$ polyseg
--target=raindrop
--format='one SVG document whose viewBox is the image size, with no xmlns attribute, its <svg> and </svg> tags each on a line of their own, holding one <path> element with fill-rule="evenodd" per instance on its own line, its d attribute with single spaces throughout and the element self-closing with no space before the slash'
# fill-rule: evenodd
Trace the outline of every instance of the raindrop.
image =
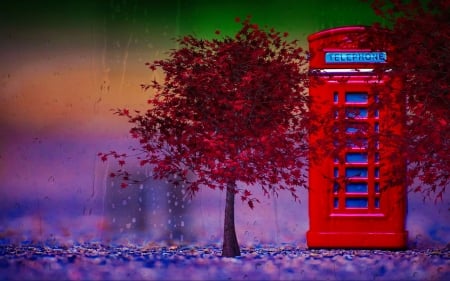
<svg viewBox="0 0 450 281">
<path fill-rule="evenodd" d="M 169 209 L 169 213 L 173 212 L 172 211 L 172 209 Z"/>
<path fill-rule="evenodd" d="M 126 228 L 129 229 L 131 228 L 131 223 L 127 223 L 129 224 L 126 224 Z"/>
<path fill-rule="evenodd" d="M 171 223 L 171 219 L 169 219 L 168 222 L 169 226 Z"/>
<path fill-rule="evenodd" d="M 112 222 L 115 223 L 116 222 L 116 218 L 114 218 L 116 217 L 112 218 Z"/>
<path fill-rule="evenodd" d="M 122 203 L 123 206 L 126 206 L 127 204 L 127 200 L 123 200 Z"/>
<path fill-rule="evenodd" d="M 132 219 L 132 223 L 136 223 L 136 218 L 134 216 Z"/>
<path fill-rule="evenodd" d="M 114 208 L 116 207 L 114 203 L 111 204 L 112 209 L 116 209 Z"/>
<path fill-rule="evenodd" d="M 184 227 L 184 221 L 181 221 L 180 224 L 181 227 Z"/>
<path fill-rule="evenodd" d="M 175 201 L 174 204 L 174 206 L 178 206 L 178 201 Z"/>
<path fill-rule="evenodd" d="M 139 188 L 140 188 L 142 191 L 144 187 L 142 183 Z"/>
<path fill-rule="evenodd" d="M 140 202 L 142 202 L 142 197 L 139 197 L 138 200 Z"/>
</svg>

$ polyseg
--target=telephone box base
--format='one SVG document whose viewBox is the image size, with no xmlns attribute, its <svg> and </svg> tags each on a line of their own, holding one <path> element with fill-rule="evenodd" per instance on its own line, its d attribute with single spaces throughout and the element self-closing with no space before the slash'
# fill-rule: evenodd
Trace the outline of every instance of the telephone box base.
<svg viewBox="0 0 450 281">
<path fill-rule="evenodd" d="M 325 232 L 307 231 L 307 244 L 309 248 L 349 248 L 370 249 L 374 248 L 381 249 L 407 249 L 407 244 L 408 232 L 390 233 L 378 233 L 356 232 Z"/>
</svg>

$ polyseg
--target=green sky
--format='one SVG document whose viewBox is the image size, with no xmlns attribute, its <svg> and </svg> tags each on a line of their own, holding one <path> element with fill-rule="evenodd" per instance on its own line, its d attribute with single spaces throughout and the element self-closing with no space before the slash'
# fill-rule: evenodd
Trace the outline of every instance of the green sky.
<svg viewBox="0 0 450 281">
<path fill-rule="evenodd" d="M 166 29 L 169 33 L 178 34 L 193 34 L 203 37 L 213 36 L 215 30 L 219 29 L 225 34 L 235 32 L 239 27 L 234 21 L 235 17 L 245 17 L 251 14 L 256 24 L 272 26 L 281 31 L 287 31 L 302 37 L 309 33 L 336 26 L 360 24 L 370 24 L 377 20 L 368 3 L 357 0 L 241 0 L 205 0 L 123 1 L 113 0 L 39 1 L 10 0 L 1 2 L 0 17 L 1 28 L 20 29 L 27 28 L 31 32 L 36 29 L 48 28 L 59 29 L 89 29 L 94 27 L 103 26 L 112 34 L 118 34 L 132 30 L 136 33 L 142 33 L 150 29 Z"/>
</svg>

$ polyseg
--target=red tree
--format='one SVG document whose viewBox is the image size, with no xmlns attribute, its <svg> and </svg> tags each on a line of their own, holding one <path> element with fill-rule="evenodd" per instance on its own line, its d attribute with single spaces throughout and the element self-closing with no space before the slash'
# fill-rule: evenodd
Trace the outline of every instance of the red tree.
<svg viewBox="0 0 450 281">
<path fill-rule="evenodd" d="M 449 90 L 450 72 L 450 0 L 432 0 L 426 1 L 412 0 L 408 1 L 402 0 L 371 0 L 371 5 L 375 12 L 383 18 L 389 29 L 386 37 L 382 37 L 382 41 L 387 42 L 393 46 L 392 58 L 386 66 L 378 70 L 382 72 L 388 69 L 402 79 L 402 97 L 407 103 L 406 126 L 404 143 L 406 159 L 408 163 L 408 177 L 411 190 L 424 193 L 426 197 L 435 196 L 435 200 L 441 199 L 446 188 L 450 183 L 450 94 Z M 373 25 L 374 35 L 378 34 L 381 26 L 379 23 Z M 377 39 L 371 42 L 373 48 L 384 43 Z"/>
<path fill-rule="evenodd" d="M 228 257 L 241 255 L 235 231 L 234 214 L 234 202 L 236 194 L 252 208 L 257 200 L 251 190 L 256 184 L 266 195 L 275 194 L 281 190 L 287 190 L 296 199 L 298 187 L 306 187 L 305 170 L 306 166 L 308 122 L 307 67 L 306 53 L 298 46 L 296 41 L 287 41 L 288 34 L 259 27 L 248 18 L 242 22 L 242 27 L 234 37 L 226 37 L 222 39 L 204 40 L 189 36 L 177 39 L 180 48 L 170 51 L 169 58 L 147 64 L 151 70 L 162 70 L 165 75 L 164 81 L 154 81 L 149 84 L 142 85 L 143 89 L 155 89 L 156 95 L 148 101 L 149 109 L 132 115 L 128 109 L 120 109 L 115 113 L 127 117 L 134 126 L 129 133 L 140 142 L 138 159 L 142 165 L 151 165 L 155 178 L 173 179 L 174 184 L 183 184 L 191 196 L 204 187 L 226 191 L 223 250 L 222 255 Z M 109 155 L 118 158 L 122 166 L 127 155 L 113 152 L 100 154 L 104 161 Z M 129 180 L 126 171 L 118 171 L 124 179 Z"/>
</svg>

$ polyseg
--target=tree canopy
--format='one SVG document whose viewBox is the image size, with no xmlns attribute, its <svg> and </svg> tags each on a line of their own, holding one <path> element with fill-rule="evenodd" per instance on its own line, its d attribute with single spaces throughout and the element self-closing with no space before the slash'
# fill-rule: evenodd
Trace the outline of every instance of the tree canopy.
<svg viewBox="0 0 450 281">
<path fill-rule="evenodd" d="M 373 9 L 389 26 L 389 33 L 383 40 L 394 46 L 393 57 L 381 71 L 389 70 L 402 79 L 402 98 L 407 104 L 405 139 L 402 143 L 406 150 L 405 156 L 408 163 L 408 183 L 410 190 L 423 193 L 427 197 L 432 197 L 436 200 L 442 199 L 445 189 L 450 183 L 450 92 L 449 88 L 450 74 L 450 2 L 445 0 L 435 0 L 425 1 L 413 0 L 409 1 L 399 0 L 387 1 L 375 0 L 370 2 Z M 382 27 L 379 23 L 373 25 L 375 36 Z M 381 42 L 374 40 L 371 45 L 374 47 Z"/>
<path fill-rule="evenodd" d="M 119 109 L 116 113 L 127 118 L 134 125 L 130 132 L 133 137 L 139 140 L 138 157 L 141 165 L 151 165 L 155 177 L 172 179 L 175 184 L 185 184 L 189 194 L 194 195 L 202 186 L 222 190 L 230 183 L 258 184 L 266 194 L 287 190 L 297 199 L 296 189 L 306 186 L 305 171 L 306 166 L 308 122 L 307 65 L 306 52 L 294 41 L 287 41 L 288 34 L 251 23 L 250 18 L 240 21 L 243 27 L 233 36 L 204 41 L 189 35 L 176 39 L 180 47 L 171 51 L 168 58 L 147 64 L 152 71 L 162 71 L 165 75 L 164 81 L 154 81 L 141 87 L 146 90 L 153 89 L 156 95 L 148 100 L 149 108 L 146 112 L 132 112 L 128 109 Z M 258 199 L 253 197 L 250 188 L 236 190 L 251 208 Z M 124 163 L 127 155 L 112 152 L 101 155 L 105 158 L 113 155 Z M 122 171 L 122 175 L 128 179 L 126 172 Z"/>
</svg>

